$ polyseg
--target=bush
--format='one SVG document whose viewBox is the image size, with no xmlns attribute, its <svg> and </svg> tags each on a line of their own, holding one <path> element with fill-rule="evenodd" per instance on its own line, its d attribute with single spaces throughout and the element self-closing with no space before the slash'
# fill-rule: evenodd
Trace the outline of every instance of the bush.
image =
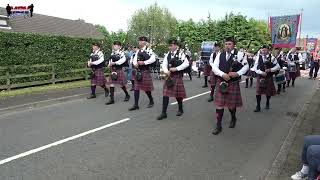
<svg viewBox="0 0 320 180">
<path fill-rule="evenodd" d="M 89 39 L 75 38 L 60 36 L 43 35 L 28 33 L 22 33 L 0 32 L 0 66 L 24 65 L 27 68 L 15 68 L 13 72 L 9 72 L 16 74 L 29 74 L 39 72 L 47 72 L 52 69 L 47 67 L 37 68 L 28 68 L 29 66 L 37 64 L 54 64 L 57 78 L 66 78 L 79 76 L 79 73 L 71 73 L 70 70 L 75 69 L 84 68 L 91 52 L 91 45 L 93 42 L 102 41 L 95 39 Z M 49 79 L 52 77 L 41 76 L 39 77 L 26 78 L 14 79 L 15 83 L 20 82 L 26 82 Z M 102 47 L 106 58 L 110 53 L 111 41 L 102 43 Z M 5 75 L 5 72 L 0 72 L 0 76 Z M 4 83 L 1 79 L 0 85 Z"/>
</svg>

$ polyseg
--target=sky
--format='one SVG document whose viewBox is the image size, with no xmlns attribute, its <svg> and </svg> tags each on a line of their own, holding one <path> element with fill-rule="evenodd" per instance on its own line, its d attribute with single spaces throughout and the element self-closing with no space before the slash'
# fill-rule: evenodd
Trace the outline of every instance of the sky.
<svg viewBox="0 0 320 180">
<path fill-rule="evenodd" d="M 69 19 L 83 19 L 89 23 L 104 25 L 108 31 L 117 31 L 121 29 L 126 30 L 128 22 L 133 13 L 139 9 L 144 8 L 156 2 L 159 6 L 168 8 L 171 13 L 179 20 L 187 20 L 191 18 L 196 21 L 207 18 L 209 13 L 212 19 L 221 19 L 227 13 L 241 13 L 249 18 L 253 18 L 267 20 L 269 16 L 275 16 L 297 14 L 301 13 L 301 9 L 303 9 L 302 24 L 302 37 L 308 36 L 309 37 L 316 37 L 320 38 L 320 23 L 316 22 L 320 5 L 320 0 L 269 0 L 265 1 L 259 0 L 178 0 L 92 0 L 88 1 L 70 0 L 0 0 L 0 6 L 5 7 L 8 3 L 13 6 L 35 4 L 34 13 L 42 14 Z"/>
</svg>

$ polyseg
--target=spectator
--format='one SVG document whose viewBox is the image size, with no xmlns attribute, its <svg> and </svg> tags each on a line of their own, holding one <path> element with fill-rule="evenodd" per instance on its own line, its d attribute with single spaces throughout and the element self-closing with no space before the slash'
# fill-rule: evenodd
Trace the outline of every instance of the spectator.
<svg viewBox="0 0 320 180">
<path fill-rule="evenodd" d="M 303 165 L 301 170 L 297 172 L 293 175 L 292 174 L 291 179 L 296 180 L 300 180 L 304 179 L 308 176 L 308 180 L 315 180 L 319 174 L 320 170 L 320 135 L 313 135 L 309 136 L 304 137 L 304 145 L 301 156 Z"/>
<path fill-rule="evenodd" d="M 28 5 L 28 9 L 30 10 L 30 16 L 33 17 L 33 13 L 34 5 L 32 3 L 29 7 Z"/>
<path fill-rule="evenodd" d="M 317 52 L 319 53 L 315 53 L 314 56 L 311 56 L 311 66 L 309 74 L 309 79 L 313 79 L 312 78 L 316 79 L 317 77 L 318 71 L 319 71 L 320 55 L 320 51 Z"/>
<path fill-rule="evenodd" d="M 9 4 L 7 4 L 6 9 L 7 13 L 7 17 L 10 17 L 11 15 L 11 8 Z"/>
</svg>

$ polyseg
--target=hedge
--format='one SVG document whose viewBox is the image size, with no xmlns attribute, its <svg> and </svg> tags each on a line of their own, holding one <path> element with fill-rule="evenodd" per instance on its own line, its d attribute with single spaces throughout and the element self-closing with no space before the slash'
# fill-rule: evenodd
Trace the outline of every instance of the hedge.
<svg viewBox="0 0 320 180">
<path fill-rule="evenodd" d="M 91 52 L 91 44 L 100 40 L 88 38 L 75 38 L 62 36 L 44 35 L 29 33 L 22 33 L 0 32 L 0 66 L 24 65 L 27 68 L 19 68 L 9 73 L 20 74 L 24 74 L 33 73 L 41 71 L 44 72 L 43 68 L 28 68 L 28 66 L 36 64 L 54 64 L 56 69 L 55 68 L 58 78 L 66 78 L 76 76 L 78 73 L 69 73 L 69 71 L 73 69 L 84 68 Z M 110 54 L 111 42 L 106 41 L 102 43 L 102 49 L 106 57 Z M 38 77 L 36 78 L 31 78 L 16 79 L 20 82 L 28 82 L 38 80 L 44 80 L 49 77 Z M 0 71 L 0 76 L 4 75 L 4 70 Z M 0 86 L 4 82 L 0 81 Z"/>
</svg>

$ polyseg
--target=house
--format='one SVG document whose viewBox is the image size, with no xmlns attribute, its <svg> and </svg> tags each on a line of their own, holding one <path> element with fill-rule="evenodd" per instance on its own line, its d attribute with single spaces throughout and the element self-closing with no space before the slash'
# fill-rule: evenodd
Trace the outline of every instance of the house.
<svg viewBox="0 0 320 180">
<path fill-rule="evenodd" d="M 34 13 L 33 17 L 28 17 L 20 16 L 9 18 L 7 17 L 7 13 L 5 8 L 0 7 L 0 31 L 11 32 L 33 33 L 45 35 L 55 35 L 73 37 L 81 38 L 85 38 L 104 39 L 103 34 L 97 30 L 93 24 L 87 23 L 82 20 L 73 20 L 44 15 Z"/>
</svg>

